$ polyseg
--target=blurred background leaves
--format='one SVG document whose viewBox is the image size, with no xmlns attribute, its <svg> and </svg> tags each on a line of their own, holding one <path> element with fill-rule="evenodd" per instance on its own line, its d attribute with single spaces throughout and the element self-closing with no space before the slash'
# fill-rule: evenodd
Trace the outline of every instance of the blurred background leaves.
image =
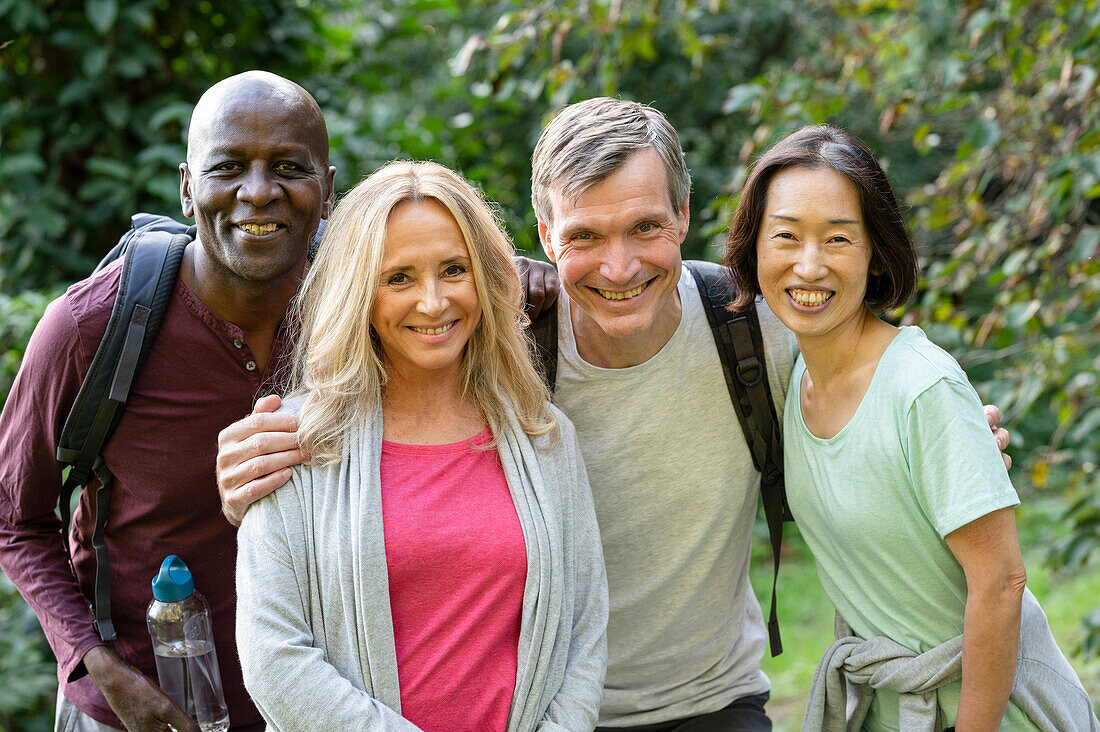
<svg viewBox="0 0 1100 732">
<path fill-rule="evenodd" d="M 664 111 L 681 133 L 694 183 L 687 257 L 715 258 L 750 161 L 778 138 L 806 123 L 837 123 L 864 137 L 879 154 L 899 192 L 921 251 L 923 274 L 917 299 L 891 317 L 921 326 L 960 361 L 984 399 L 1001 406 L 1012 434 L 1013 480 L 1025 499 L 1048 507 L 1035 537 L 1057 572 L 1094 567 L 1100 544 L 1100 122 L 1100 9 L 1096 0 L 800 0 L 558 0 L 553 2 L 397 0 L 0 0 L 0 399 L 7 392 L 33 324 L 63 286 L 83 276 L 128 227 L 131 213 L 149 211 L 179 216 L 178 175 L 191 108 L 205 87 L 232 73 L 259 67 L 291 77 L 313 92 L 327 116 L 340 191 L 393 157 L 430 158 L 462 170 L 495 199 L 519 249 L 538 250 L 529 198 L 530 154 L 544 121 L 564 104 L 602 93 L 649 103 Z M 41 645 L 0 645 L 0 727 L 11 729 L 22 687 L 7 686 L 11 668 L 33 680 Z M 0 642 L 24 626 L 26 611 L 7 584 L 0 586 Z M 1100 650 L 1100 610 L 1080 610 L 1079 652 L 1095 658 Z"/>
</svg>

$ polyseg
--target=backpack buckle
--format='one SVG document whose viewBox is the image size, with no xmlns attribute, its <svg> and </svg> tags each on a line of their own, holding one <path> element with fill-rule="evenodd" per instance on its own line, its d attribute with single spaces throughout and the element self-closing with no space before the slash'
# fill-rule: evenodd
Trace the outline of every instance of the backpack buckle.
<svg viewBox="0 0 1100 732">
<path fill-rule="evenodd" d="M 735 376 L 741 384 L 748 388 L 754 387 L 762 381 L 764 371 L 758 359 L 753 355 L 744 358 L 738 361 L 735 370 Z"/>
</svg>

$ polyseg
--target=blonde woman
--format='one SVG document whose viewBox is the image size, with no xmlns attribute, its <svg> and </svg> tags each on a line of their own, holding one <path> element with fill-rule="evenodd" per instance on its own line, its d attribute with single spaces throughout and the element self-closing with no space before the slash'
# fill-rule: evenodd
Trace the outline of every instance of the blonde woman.
<svg viewBox="0 0 1100 732">
<path fill-rule="evenodd" d="M 511 244 L 480 195 L 462 177 L 434 163 L 390 163 L 357 185 L 338 205 L 296 304 L 302 327 L 294 361 L 292 396 L 283 408 L 299 413 L 299 439 L 312 461 L 295 469 L 290 483 L 252 506 L 239 531 L 237 636 L 245 684 L 272 730 L 587 730 L 595 726 L 604 675 L 608 602 L 599 536 L 584 468 L 571 424 L 553 407 L 529 357 Z"/>
</svg>

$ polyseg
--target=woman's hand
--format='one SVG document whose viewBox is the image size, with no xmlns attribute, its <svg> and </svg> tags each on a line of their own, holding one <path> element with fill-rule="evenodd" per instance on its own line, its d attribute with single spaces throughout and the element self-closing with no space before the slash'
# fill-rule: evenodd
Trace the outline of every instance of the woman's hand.
<svg viewBox="0 0 1100 732">
<path fill-rule="evenodd" d="M 1022 596 L 1027 580 L 1016 532 L 1014 509 L 1009 507 L 985 515 L 945 536 L 949 548 L 963 569 L 967 584 L 962 653 L 962 690 L 956 722 L 958 732 L 997 731 L 1007 704 L 1014 678 L 1019 640 Z"/>
</svg>

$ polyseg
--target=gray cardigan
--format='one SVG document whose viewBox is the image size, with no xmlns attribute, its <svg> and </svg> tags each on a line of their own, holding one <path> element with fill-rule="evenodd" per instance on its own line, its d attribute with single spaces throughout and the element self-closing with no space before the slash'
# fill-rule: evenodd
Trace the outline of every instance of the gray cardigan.
<svg viewBox="0 0 1100 732">
<path fill-rule="evenodd" d="M 296 467 L 289 483 L 249 508 L 238 533 L 236 638 L 246 687 L 271 730 L 416 730 L 416 726 L 402 718 L 384 545 L 379 471 L 383 417 L 377 408 L 372 419 L 348 438 L 342 461 L 325 467 Z M 512 417 L 500 436 L 498 452 L 520 521 L 527 551 L 527 579 L 523 597 L 516 683 L 507 726 L 508 732 L 592 730 L 596 722 L 605 672 L 608 599 L 601 545 L 589 486 L 572 424 L 555 409 L 561 429 L 561 442 L 548 450 L 549 437 L 530 439 Z M 303 400 L 294 399 L 283 408 L 295 412 Z"/>
<path fill-rule="evenodd" d="M 919 655 L 887 638 L 880 636 L 865 640 L 858 638 L 838 615 L 836 625 L 837 640 L 829 646 L 814 673 L 802 732 L 842 732 L 861 729 L 875 688 L 885 688 L 899 693 L 899 728 L 908 732 L 941 732 L 936 688 L 959 680 L 962 675 L 962 635 L 958 636 Z M 1030 590 L 1025 590 L 1022 602 L 1020 641 L 1015 677 L 1010 698 L 1043 732 L 1098 732 L 1100 727 L 1088 696 L 1072 668 L 1056 645 L 1044 613 Z M 857 701 L 846 719 L 846 681 L 852 685 Z"/>
</svg>

